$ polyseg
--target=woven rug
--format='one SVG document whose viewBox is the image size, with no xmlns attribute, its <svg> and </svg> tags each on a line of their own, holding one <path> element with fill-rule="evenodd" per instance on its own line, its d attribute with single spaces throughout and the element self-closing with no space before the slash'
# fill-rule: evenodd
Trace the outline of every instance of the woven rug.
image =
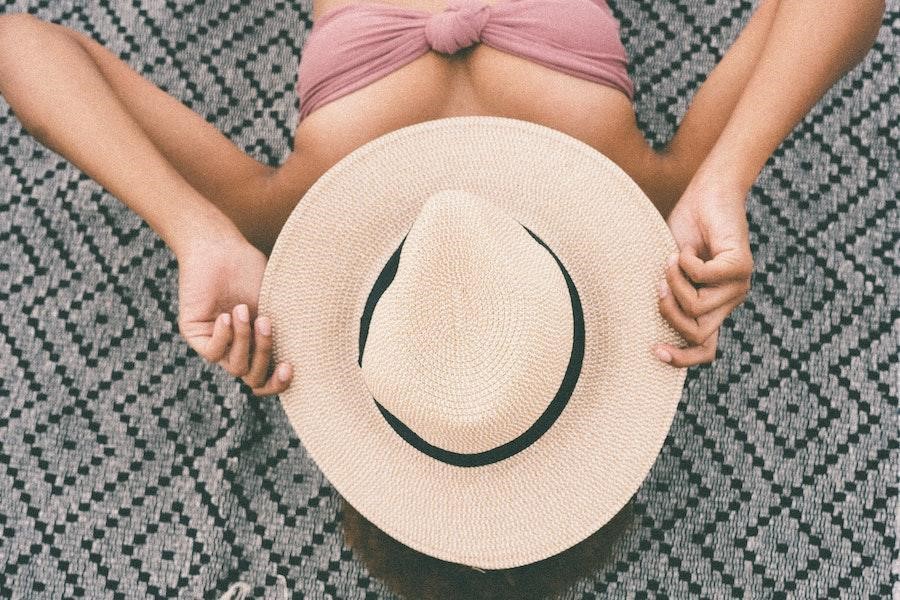
<svg viewBox="0 0 900 600">
<path fill-rule="evenodd" d="M 139 218 L 68 162 L 35 141 L 0 100 L 0 583 L 0 598 L 219 598 L 235 581 L 246 581 L 254 598 L 402 598 L 347 545 L 343 501 L 304 451 L 274 398 L 255 399 L 241 382 L 199 358 L 177 335 L 177 263 L 169 250 Z M 631 519 L 612 540 L 608 555 L 562 583 L 561 598 L 887 598 L 897 578 L 898 353 L 900 290 L 898 255 L 897 73 L 898 3 L 892 0 L 873 51 L 825 96 L 779 148 L 756 181 L 748 204 L 755 269 L 750 297 L 723 323 L 716 363 L 690 368 L 679 410 L 659 459 L 631 505 Z M 299 107 L 293 91 L 301 48 L 311 25 L 309 2 L 215 0 L 47 1 L 4 0 L 0 12 L 28 11 L 88 34 L 206 118 L 250 154 L 275 166 L 288 154 Z M 639 125 L 658 147 L 669 139 L 698 87 L 747 21 L 756 2 L 617 2 L 613 5 L 631 61 Z M 508 597 L 535 597 L 535 588 L 516 588 L 512 582 Z"/>
</svg>

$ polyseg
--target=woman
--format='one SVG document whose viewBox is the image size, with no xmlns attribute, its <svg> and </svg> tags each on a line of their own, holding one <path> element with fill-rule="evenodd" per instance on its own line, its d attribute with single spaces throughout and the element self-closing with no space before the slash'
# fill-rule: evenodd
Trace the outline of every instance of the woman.
<svg viewBox="0 0 900 600">
<path fill-rule="evenodd" d="M 276 169 L 245 155 L 205 120 L 143 78 L 99 44 L 83 34 L 22 14 L 0 15 L 0 91 L 30 134 L 67 158 L 140 215 L 174 251 L 179 263 L 179 329 L 198 354 L 244 380 L 257 395 L 277 394 L 289 386 L 293 365 L 271 366 L 271 324 L 265 315 L 256 315 L 257 298 L 267 256 L 294 205 L 321 174 L 356 147 L 387 132 L 422 121 L 456 115 L 498 115 L 532 121 L 570 134 L 610 157 L 640 185 L 668 223 L 681 251 L 670 262 L 660 289 L 660 312 L 690 343 L 685 349 L 663 344 L 653 349 L 659 358 L 679 367 L 713 361 L 720 324 L 747 293 L 753 266 L 743 200 L 773 150 L 830 86 L 868 53 L 885 12 L 883 0 L 846 0 L 825 5 L 811 0 L 762 0 L 740 35 L 697 92 L 674 137 L 662 152 L 654 151 L 638 129 L 627 86 L 606 84 L 563 72 L 477 42 L 450 54 L 432 50 L 360 87 L 305 112 L 295 134 L 293 153 Z M 447 6 L 441 0 L 397 0 L 379 5 L 438 14 Z M 316 23 L 330 17 L 333 25 L 347 0 L 317 0 L 313 13 Z M 614 18 L 603 0 L 570 0 L 598 20 Z M 571 29 L 590 37 L 586 23 L 561 20 Z M 556 12 L 567 9 L 563 0 L 506 0 L 510 2 L 556 2 Z M 316 36 L 319 54 L 326 51 L 330 38 Z M 364 7 L 343 8 L 346 15 Z"/>
</svg>

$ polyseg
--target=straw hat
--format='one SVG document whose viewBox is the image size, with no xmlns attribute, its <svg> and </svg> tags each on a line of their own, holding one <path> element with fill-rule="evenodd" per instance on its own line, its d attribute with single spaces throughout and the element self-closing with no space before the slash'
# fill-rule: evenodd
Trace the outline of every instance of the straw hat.
<svg viewBox="0 0 900 600">
<path fill-rule="evenodd" d="M 656 285 L 663 276 L 666 257 L 678 249 L 662 217 L 637 185 L 607 157 L 575 138 L 538 124 L 501 117 L 469 116 L 431 120 L 390 132 L 354 150 L 321 176 L 298 203 L 276 241 L 263 278 L 259 311 L 272 319 L 275 360 L 292 362 L 296 376 L 281 398 L 286 415 L 309 454 L 343 498 L 380 529 L 415 550 L 448 561 L 486 569 L 511 568 L 546 558 L 577 544 L 604 525 L 626 504 L 649 472 L 666 437 L 682 391 L 686 370 L 660 362 L 649 350 L 653 342 L 684 343 L 658 312 Z"/>
</svg>

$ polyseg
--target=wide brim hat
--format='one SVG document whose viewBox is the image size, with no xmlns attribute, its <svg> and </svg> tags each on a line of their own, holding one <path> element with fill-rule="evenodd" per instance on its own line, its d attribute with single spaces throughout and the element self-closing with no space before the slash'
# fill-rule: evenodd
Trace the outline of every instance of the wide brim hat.
<svg viewBox="0 0 900 600">
<path fill-rule="evenodd" d="M 299 201 L 276 240 L 263 277 L 258 312 L 272 318 L 274 360 L 293 364 L 294 379 L 280 397 L 286 415 L 304 447 L 332 485 L 361 515 L 399 542 L 439 559 L 485 569 L 511 568 L 544 559 L 579 543 L 607 523 L 633 496 L 657 459 L 680 399 L 686 371 L 657 360 L 649 350 L 654 342 L 685 343 L 658 311 L 657 284 L 664 276 L 665 260 L 678 248 L 660 214 L 636 183 L 604 154 L 567 134 L 538 124 L 504 117 L 467 116 L 437 119 L 398 129 L 360 146 L 325 172 Z"/>
</svg>

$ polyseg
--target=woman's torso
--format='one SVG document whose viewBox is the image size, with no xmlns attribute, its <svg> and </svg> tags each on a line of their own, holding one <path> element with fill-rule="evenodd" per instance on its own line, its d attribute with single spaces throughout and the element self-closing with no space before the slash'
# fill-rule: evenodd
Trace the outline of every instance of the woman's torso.
<svg viewBox="0 0 900 600">
<path fill-rule="evenodd" d="M 619 89 L 564 73 L 477 42 L 451 56 L 430 51 L 383 77 L 317 108 L 301 121 L 295 133 L 294 156 L 305 163 L 310 182 L 355 148 L 381 135 L 402 127 L 441 117 L 472 115 L 490 115 L 510 117 L 537 123 L 562 131 L 585 142 L 607 155 L 641 184 L 641 168 L 649 164 L 650 149 L 637 126 L 631 100 Z M 381 3 L 438 13 L 445 9 L 447 0 L 394 0 Z M 352 0 L 314 0 L 313 21 L 343 5 L 368 3 Z M 485 4 L 497 4 L 499 0 L 483 0 Z"/>
</svg>

